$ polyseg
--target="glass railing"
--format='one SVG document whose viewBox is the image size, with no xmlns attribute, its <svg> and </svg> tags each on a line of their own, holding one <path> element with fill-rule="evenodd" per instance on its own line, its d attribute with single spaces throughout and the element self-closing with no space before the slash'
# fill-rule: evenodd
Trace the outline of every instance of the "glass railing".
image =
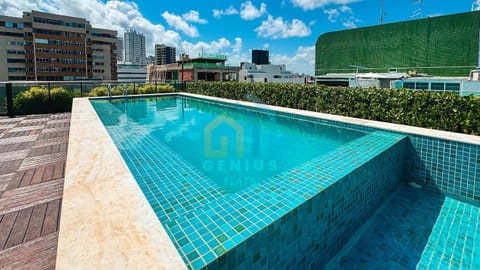
<svg viewBox="0 0 480 270">
<path fill-rule="evenodd" d="M 143 81 L 120 82 L 98 81 L 36 81 L 28 82 L 17 81 L 13 82 L 0 82 L 0 115 L 17 115 L 61 112 L 70 111 L 73 98 L 78 97 L 108 96 L 110 93 L 112 96 L 127 95 L 150 94 L 181 91 L 185 89 L 185 84 L 178 81 L 171 81 L 147 83 Z M 10 92 L 11 99 L 6 98 Z M 9 102 L 13 105 L 9 110 Z"/>
</svg>

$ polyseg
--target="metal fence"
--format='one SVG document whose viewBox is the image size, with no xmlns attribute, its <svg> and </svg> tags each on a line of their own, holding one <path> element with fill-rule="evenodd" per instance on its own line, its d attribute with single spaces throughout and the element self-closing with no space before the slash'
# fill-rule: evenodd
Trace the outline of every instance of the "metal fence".
<svg viewBox="0 0 480 270">
<path fill-rule="evenodd" d="M 69 93 L 70 97 L 84 97 L 102 95 L 108 95 L 106 92 L 108 88 L 113 89 L 126 89 L 128 94 L 129 95 L 142 94 L 145 89 L 145 86 L 149 86 L 149 90 L 155 92 L 160 91 L 163 85 L 171 85 L 174 91 L 182 91 L 186 89 L 185 82 L 173 81 L 148 83 L 136 81 L 125 82 L 103 81 L 28 81 L 23 82 L 19 81 L 13 82 L 0 82 L 0 115 L 12 117 L 20 113 L 16 108 L 16 97 L 20 94 L 33 88 L 38 88 L 48 94 L 44 102 L 50 104 L 55 101 L 52 98 L 52 94 L 59 89 L 62 89 Z M 118 91 L 111 94 L 118 95 Z M 48 112 L 55 112 L 52 108 L 52 111 L 45 111 Z"/>
</svg>

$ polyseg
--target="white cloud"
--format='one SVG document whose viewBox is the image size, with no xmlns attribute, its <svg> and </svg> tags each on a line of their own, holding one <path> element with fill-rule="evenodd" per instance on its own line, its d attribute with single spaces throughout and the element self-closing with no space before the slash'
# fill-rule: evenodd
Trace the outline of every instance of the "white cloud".
<svg viewBox="0 0 480 270">
<path fill-rule="evenodd" d="M 239 66 L 241 62 L 250 62 L 251 60 L 251 54 L 246 52 L 238 52 L 240 53 L 235 53 L 229 54 L 226 64 L 229 65 L 235 66 Z"/>
<path fill-rule="evenodd" d="M 311 32 L 310 28 L 306 26 L 303 22 L 297 19 L 293 19 L 290 23 L 288 21 L 284 21 L 282 17 L 278 17 L 274 19 L 270 14 L 267 19 L 268 20 L 263 21 L 260 26 L 254 29 L 258 36 L 265 38 L 270 38 L 274 39 L 294 37 L 301 37 L 310 36 Z"/>
<path fill-rule="evenodd" d="M 212 41 L 208 43 L 203 41 L 195 43 L 191 43 L 187 41 L 182 41 L 182 47 L 185 53 L 192 57 L 196 57 L 203 53 L 208 54 L 223 54 L 232 49 L 232 43 L 228 39 L 224 38 L 220 38 L 220 39 Z"/>
<path fill-rule="evenodd" d="M 294 56 L 291 56 L 279 54 L 270 54 L 270 61 L 274 64 L 285 64 L 287 69 L 295 73 L 311 75 L 315 74 L 314 73 L 315 57 L 315 46 L 310 46 L 306 47 L 302 46 L 299 46 Z"/>
<path fill-rule="evenodd" d="M 184 34 L 190 37 L 198 37 L 199 35 L 198 31 L 196 27 L 187 23 L 182 17 L 174 14 L 167 11 L 165 11 L 162 15 L 162 16 L 166 21 L 169 26 L 174 28 L 174 29 L 182 31 Z"/>
<path fill-rule="evenodd" d="M 342 5 L 339 9 L 341 12 L 346 13 L 353 14 L 353 12 L 351 8 L 345 5 Z"/>
<path fill-rule="evenodd" d="M 264 14 L 266 13 L 266 4 L 261 2 L 260 9 L 258 9 L 253 5 L 251 1 L 247 1 L 241 4 L 240 14 L 240 17 L 244 20 L 252 20 L 260 17 Z"/>
<path fill-rule="evenodd" d="M 291 0 L 292 4 L 295 6 L 300 7 L 305 10 L 311 10 L 329 5 L 343 5 L 361 1 L 362 0 Z"/>
<path fill-rule="evenodd" d="M 200 18 L 199 12 L 194 10 L 190 10 L 189 12 L 182 15 L 182 18 L 186 21 L 192 22 L 193 23 L 206 24 L 208 21 L 204 19 Z"/>
<path fill-rule="evenodd" d="M 235 37 L 235 42 L 232 46 L 232 49 L 234 53 L 238 53 L 241 52 L 243 44 L 243 42 L 241 38 L 237 37 L 236 39 Z"/>
<path fill-rule="evenodd" d="M 472 5 L 472 10 L 480 10 L 480 0 L 477 0 L 473 2 Z"/>
<path fill-rule="evenodd" d="M 342 25 L 347 28 L 356 28 L 357 26 L 355 21 L 353 20 L 347 20 L 343 22 L 342 21 Z"/>
<path fill-rule="evenodd" d="M 333 8 L 334 9 L 326 9 L 322 12 L 324 12 L 324 14 L 328 15 L 328 20 L 333 23 L 336 22 L 337 18 L 340 17 L 340 13 L 337 9 Z"/>
<path fill-rule="evenodd" d="M 325 9 L 323 10 L 324 14 L 326 14 L 329 21 L 333 23 L 340 21 L 343 26 L 347 28 L 355 28 L 357 27 L 356 23 L 360 21 L 359 20 L 355 18 L 353 11 L 351 8 L 345 5 L 341 5 L 338 9 L 334 8 L 330 9 Z"/>
<path fill-rule="evenodd" d="M 236 9 L 232 6 L 230 6 L 230 7 L 224 10 L 220 10 L 216 9 L 213 10 L 213 16 L 216 18 L 220 18 L 221 16 L 225 16 L 234 15 L 239 13 L 237 9 Z"/>
</svg>

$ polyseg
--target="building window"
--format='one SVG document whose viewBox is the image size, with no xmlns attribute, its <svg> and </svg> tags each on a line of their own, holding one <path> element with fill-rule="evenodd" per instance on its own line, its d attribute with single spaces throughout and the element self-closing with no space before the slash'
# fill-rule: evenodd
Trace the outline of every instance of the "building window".
<svg viewBox="0 0 480 270">
<path fill-rule="evenodd" d="M 22 55 L 26 53 L 25 52 L 24 50 L 7 50 L 7 54 L 18 54 Z"/>
<path fill-rule="evenodd" d="M 8 45 L 15 46 L 23 46 L 26 44 L 22 41 L 10 41 L 9 40 Z"/>
<path fill-rule="evenodd" d="M 9 21 L 5 22 L 5 27 L 9 28 L 13 28 L 13 23 L 11 22 L 7 22 Z"/>
<path fill-rule="evenodd" d="M 35 39 L 35 43 L 40 44 L 49 44 L 49 41 L 46 39 Z"/>
<path fill-rule="evenodd" d="M 459 91 L 460 89 L 460 84 L 458 83 L 446 83 L 446 85 L 445 89 L 449 91 Z"/>
<path fill-rule="evenodd" d="M 445 84 L 443 83 L 433 83 L 432 81 L 431 86 L 431 90 L 434 90 L 441 91 L 445 90 Z"/>
<path fill-rule="evenodd" d="M 7 63 L 25 63 L 25 59 L 19 59 L 7 58 Z"/>
<path fill-rule="evenodd" d="M 413 89 L 415 89 L 415 83 L 411 82 L 404 82 L 403 85 L 404 88 Z"/>
<path fill-rule="evenodd" d="M 429 86 L 429 83 L 423 82 L 417 82 L 416 85 L 415 89 L 422 90 L 427 90 L 429 89 L 428 84 Z"/>
<path fill-rule="evenodd" d="M 9 67 L 8 70 L 8 72 L 24 72 L 25 70 L 25 68 L 13 67 Z"/>
<path fill-rule="evenodd" d="M 26 77 L 24 76 L 8 76 L 8 80 L 26 80 Z"/>
</svg>

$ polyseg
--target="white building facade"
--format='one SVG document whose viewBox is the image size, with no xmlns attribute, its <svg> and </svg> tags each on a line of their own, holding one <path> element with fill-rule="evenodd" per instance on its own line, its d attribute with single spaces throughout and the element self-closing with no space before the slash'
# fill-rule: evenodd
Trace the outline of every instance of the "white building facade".
<svg viewBox="0 0 480 270">
<path fill-rule="evenodd" d="M 117 74 L 117 81 L 120 82 L 133 82 L 131 81 L 140 82 L 144 82 L 146 81 L 147 73 L 146 65 L 121 64 L 118 65 Z"/>
<path fill-rule="evenodd" d="M 241 64 L 241 68 L 239 72 L 239 82 L 258 82 L 267 83 L 271 82 L 280 83 L 306 83 L 306 77 L 294 74 L 290 71 L 286 70 L 286 65 L 257 65 L 253 63 L 249 63 L 243 62 Z"/>
</svg>

